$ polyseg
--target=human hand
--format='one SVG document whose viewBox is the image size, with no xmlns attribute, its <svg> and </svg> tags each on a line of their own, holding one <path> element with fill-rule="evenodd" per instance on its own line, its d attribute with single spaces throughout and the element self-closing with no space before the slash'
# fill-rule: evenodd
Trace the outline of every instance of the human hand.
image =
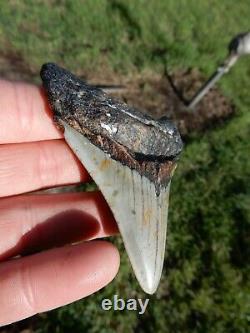
<svg viewBox="0 0 250 333">
<path fill-rule="evenodd" d="M 53 123 L 51 114 L 42 90 L 34 86 L 22 83 L 16 83 L 0 80 L 0 269 L 0 326 L 64 305 L 91 294 L 108 284 L 116 275 L 119 264 L 119 253 L 113 245 L 105 241 L 95 241 L 79 243 L 79 241 L 88 240 L 111 235 L 117 232 L 117 227 L 113 217 L 105 201 L 99 192 L 47 194 L 21 194 L 44 188 L 90 180 L 87 172 L 78 161 L 62 138 L 62 134 L 57 129 Z"/>
</svg>

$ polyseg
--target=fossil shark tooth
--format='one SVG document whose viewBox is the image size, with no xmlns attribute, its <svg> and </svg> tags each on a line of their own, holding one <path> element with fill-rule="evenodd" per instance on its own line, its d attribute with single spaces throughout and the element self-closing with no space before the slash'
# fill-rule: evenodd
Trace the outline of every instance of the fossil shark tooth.
<svg viewBox="0 0 250 333">
<path fill-rule="evenodd" d="M 120 164 L 120 162 L 111 159 L 100 149 L 94 145 L 86 138 L 74 129 L 65 123 L 63 123 L 65 130 L 64 134 L 66 140 L 81 161 L 85 166 L 102 191 L 105 198 L 113 211 L 114 216 L 118 223 L 119 229 L 123 237 L 125 246 L 135 273 L 140 284 L 147 293 L 153 293 L 157 288 L 161 275 L 165 249 L 169 190 L 170 184 L 160 192 L 159 196 L 155 196 L 155 185 L 144 176 L 141 176 L 138 172 Z"/>
<path fill-rule="evenodd" d="M 165 118 L 157 121 L 122 102 L 116 100 L 107 95 L 101 90 L 89 85 L 66 70 L 54 64 L 44 64 L 41 70 L 41 76 L 57 125 L 64 130 L 65 140 L 84 165 L 102 192 L 112 211 L 116 220 L 135 274 L 143 290 L 150 294 L 155 292 L 159 283 L 163 266 L 165 249 L 170 182 L 176 166 L 176 160 L 182 149 L 182 143 L 179 133 L 173 124 Z"/>
</svg>

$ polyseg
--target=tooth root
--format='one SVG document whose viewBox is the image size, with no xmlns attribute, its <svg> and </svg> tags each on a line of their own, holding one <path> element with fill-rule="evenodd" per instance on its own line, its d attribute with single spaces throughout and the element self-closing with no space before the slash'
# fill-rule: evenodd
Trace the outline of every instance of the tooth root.
<svg viewBox="0 0 250 333">
<path fill-rule="evenodd" d="M 157 288 L 161 277 L 164 259 L 168 210 L 168 203 L 170 183 L 165 189 L 162 189 L 159 196 L 156 195 L 154 184 L 145 177 L 140 175 L 137 171 L 131 169 L 112 159 L 100 149 L 94 145 L 85 137 L 64 122 L 63 123 L 65 130 L 64 135 L 67 142 L 88 171 L 102 192 L 111 209 L 116 220 L 135 274 L 142 288 L 146 293 L 153 294 Z"/>
</svg>

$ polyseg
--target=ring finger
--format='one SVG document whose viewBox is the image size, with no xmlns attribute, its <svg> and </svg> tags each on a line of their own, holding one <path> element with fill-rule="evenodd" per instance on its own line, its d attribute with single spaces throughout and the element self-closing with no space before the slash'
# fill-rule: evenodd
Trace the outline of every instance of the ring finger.
<svg viewBox="0 0 250 333">
<path fill-rule="evenodd" d="M 112 214 L 101 193 L 97 192 L 72 193 L 29 195 L 25 195 L 2 199 L 0 201 L 0 233 L 1 237 L 0 248 L 0 260 L 15 256 L 19 254 L 25 254 L 56 246 L 60 246 L 69 243 L 92 239 L 111 235 L 116 233 L 118 229 Z"/>
</svg>

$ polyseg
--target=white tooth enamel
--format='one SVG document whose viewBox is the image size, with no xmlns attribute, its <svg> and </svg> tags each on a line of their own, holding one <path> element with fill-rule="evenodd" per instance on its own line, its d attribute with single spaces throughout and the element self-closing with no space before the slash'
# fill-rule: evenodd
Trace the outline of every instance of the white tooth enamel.
<svg viewBox="0 0 250 333">
<path fill-rule="evenodd" d="M 131 169 L 112 159 L 100 149 L 94 145 L 86 138 L 78 132 L 62 121 L 65 130 L 64 135 L 67 142 L 83 164 L 101 190 L 111 209 L 117 222 L 129 257 L 136 276 L 141 286 L 145 292 L 152 294 L 156 291 L 161 277 L 164 259 L 166 235 L 168 210 L 169 192 L 170 183 L 165 190 L 161 190 L 161 194 L 157 197 L 155 191 L 154 184 L 145 177 L 140 175 L 137 171 Z"/>
</svg>

